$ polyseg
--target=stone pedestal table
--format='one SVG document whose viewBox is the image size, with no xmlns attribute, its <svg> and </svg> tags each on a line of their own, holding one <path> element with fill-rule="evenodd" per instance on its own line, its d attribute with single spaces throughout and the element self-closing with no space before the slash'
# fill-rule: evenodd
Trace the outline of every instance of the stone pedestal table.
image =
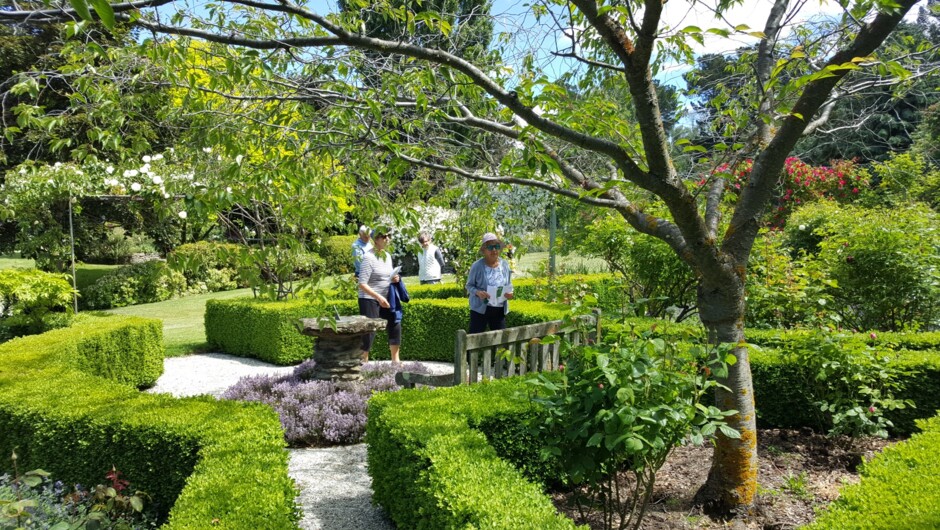
<svg viewBox="0 0 940 530">
<path fill-rule="evenodd" d="M 301 318 L 298 327 L 302 334 L 316 337 L 313 353 L 313 357 L 315 361 L 314 378 L 320 380 L 335 380 L 342 381 L 361 380 L 361 336 L 385 329 L 387 323 L 385 319 L 364 317 L 366 316 L 341 316 L 335 320 L 335 329 L 328 318 Z"/>
</svg>

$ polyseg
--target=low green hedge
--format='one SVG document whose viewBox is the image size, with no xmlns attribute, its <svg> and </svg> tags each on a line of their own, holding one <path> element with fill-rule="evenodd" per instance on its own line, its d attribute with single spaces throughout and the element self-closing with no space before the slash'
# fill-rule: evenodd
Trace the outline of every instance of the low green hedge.
<svg viewBox="0 0 940 530">
<path fill-rule="evenodd" d="M 804 528 L 811 530 L 880 530 L 940 528 L 940 442 L 940 415 L 918 422 L 923 432 L 912 436 L 909 440 L 888 448 L 861 467 L 861 483 L 843 488 L 838 499 L 812 524 Z"/>
<path fill-rule="evenodd" d="M 135 487 L 149 493 L 154 510 L 169 519 L 164 528 L 201 530 L 214 527 L 234 529 L 297 528 L 298 513 L 294 501 L 297 492 L 287 473 L 287 453 L 278 417 L 269 406 L 219 400 L 209 397 L 177 399 L 167 395 L 142 393 L 134 387 L 153 384 L 162 371 L 162 327 L 158 320 L 113 316 L 82 318 L 72 327 L 14 340 L 0 346 L 0 468 L 0 472 L 12 472 L 10 456 L 16 449 L 19 471 L 42 467 L 66 482 L 92 485 L 106 482 L 104 476 L 114 465 Z"/>
<path fill-rule="evenodd" d="M 559 529 L 577 528 L 571 520 L 557 513 L 550 499 L 542 493 L 538 485 L 525 479 L 522 473 L 498 455 L 484 433 L 471 427 L 494 415 L 525 414 L 529 407 L 528 400 L 517 398 L 521 378 L 512 378 L 483 384 L 429 390 L 423 389 L 377 394 L 369 401 L 366 432 L 368 443 L 368 469 L 371 476 L 375 501 L 383 506 L 398 527 L 434 530 L 464 528 L 514 529 L 524 528 Z"/>
<path fill-rule="evenodd" d="M 756 405 L 759 425 L 763 427 L 794 428 L 807 426 L 814 427 L 816 422 L 814 413 L 816 409 L 804 391 L 804 381 L 813 374 L 804 374 L 796 367 L 787 361 L 779 351 L 770 348 L 759 351 L 752 351 L 750 357 Z M 895 362 L 912 373 L 905 379 L 905 390 L 894 397 L 914 401 L 915 407 L 885 412 L 894 425 L 892 433 L 905 435 L 916 431 L 915 421 L 931 416 L 940 406 L 940 352 L 910 351 L 899 351 Z"/>
<path fill-rule="evenodd" d="M 280 365 L 295 364 L 310 357 L 313 349 L 313 338 L 301 335 L 296 326 L 299 319 L 339 313 L 343 315 L 358 314 L 358 302 L 354 300 L 336 300 L 323 305 L 303 299 L 278 302 L 260 301 L 250 297 L 225 300 L 209 300 L 206 307 L 205 324 L 207 339 L 212 348 L 235 355 L 253 357 Z M 467 329 L 469 322 L 469 309 L 467 299 L 414 299 L 405 305 L 405 314 L 402 325 L 402 358 L 406 360 L 441 361 L 452 363 L 456 330 Z M 507 319 L 508 327 L 561 319 L 566 315 L 566 306 L 524 301 L 513 301 Z M 379 332 L 372 350 L 372 359 L 389 359 L 386 334 Z"/>
</svg>

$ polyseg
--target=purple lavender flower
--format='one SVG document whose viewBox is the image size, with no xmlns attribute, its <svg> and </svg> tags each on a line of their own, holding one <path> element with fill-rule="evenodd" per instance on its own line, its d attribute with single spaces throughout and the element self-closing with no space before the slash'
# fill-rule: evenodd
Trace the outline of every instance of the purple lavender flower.
<svg viewBox="0 0 940 530">
<path fill-rule="evenodd" d="M 427 374 L 431 372 L 423 365 L 415 362 L 398 365 L 386 363 L 365 363 L 362 368 L 363 381 L 343 382 L 313 380 L 315 362 L 311 359 L 300 364 L 288 376 L 256 376 L 244 377 L 222 394 L 224 399 L 260 402 L 270 405 L 278 413 L 288 444 L 294 447 L 360 443 L 363 439 L 366 421 L 366 403 L 373 393 L 400 390 L 394 381 L 395 372 L 406 371 Z"/>
</svg>

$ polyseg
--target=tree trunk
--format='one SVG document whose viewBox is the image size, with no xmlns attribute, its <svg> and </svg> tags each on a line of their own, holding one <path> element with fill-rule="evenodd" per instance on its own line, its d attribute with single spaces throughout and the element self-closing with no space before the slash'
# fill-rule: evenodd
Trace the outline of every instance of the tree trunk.
<svg viewBox="0 0 940 530">
<path fill-rule="evenodd" d="M 715 397 L 717 407 L 723 410 L 736 410 L 737 413 L 727 418 L 728 425 L 740 433 L 740 439 L 729 438 L 719 433 L 713 456 L 712 466 L 706 482 L 696 494 L 696 500 L 700 502 L 711 512 L 725 513 L 751 505 L 754 499 L 757 483 L 756 423 L 751 372 L 747 347 L 736 347 L 732 351 L 738 361 L 729 367 L 728 376 L 717 380 L 729 390 L 717 389 Z M 713 281 L 704 278 L 699 282 L 698 301 L 701 319 L 707 331 L 709 344 L 732 343 L 736 344 L 744 341 L 744 280 L 742 275 L 731 272 Z"/>
</svg>

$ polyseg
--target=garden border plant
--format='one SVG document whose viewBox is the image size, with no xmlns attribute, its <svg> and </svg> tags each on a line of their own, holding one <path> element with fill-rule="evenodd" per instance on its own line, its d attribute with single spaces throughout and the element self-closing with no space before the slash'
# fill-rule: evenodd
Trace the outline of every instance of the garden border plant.
<svg viewBox="0 0 940 530">
<path fill-rule="evenodd" d="M 23 469 L 43 468 L 65 481 L 95 484 L 113 464 L 140 488 L 150 494 L 157 512 L 168 517 L 165 528 L 202 530 L 218 525 L 227 528 L 296 528 L 299 515 L 295 504 L 296 488 L 287 473 L 287 455 L 278 418 L 268 406 L 219 400 L 209 397 L 177 398 L 167 395 L 141 393 L 137 388 L 153 384 L 162 372 L 162 327 L 158 320 L 131 317 L 82 317 L 72 327 L 14 340 L 0 346 L 0 453 L 10 455 L 16 446 Z"/>
</svg>

